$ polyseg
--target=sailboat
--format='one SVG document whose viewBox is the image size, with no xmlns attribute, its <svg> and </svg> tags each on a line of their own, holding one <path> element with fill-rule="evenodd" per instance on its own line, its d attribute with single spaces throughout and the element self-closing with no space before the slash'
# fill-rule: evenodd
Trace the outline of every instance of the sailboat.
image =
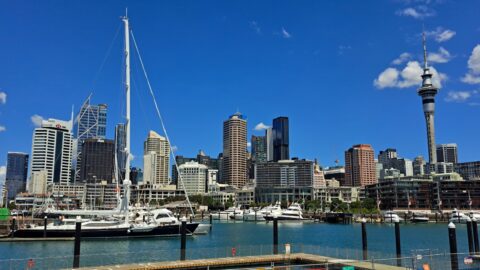
<svg viewBox="0 0 480 270">
<path fill-rule="evenodd" d="M 129 20 L 127 15 L 121 18 L 124 24 L 125 46 L 125 80 L 126 102 L 126 146 L 125 151 L 127 156 L 126 163 L 125 179 L 123 181 L 123 187 L 124 193 L 116 209 L 112 210 L 67 210 L 63 211 L 55 210 L 51 210 L 50 213 L 69 215 L 77 215 L 77 219 L 63 219 L 49 224 L 45 227 L 31 224 L 11 232 L 12 236 L 22 238 L 36 238 L 45 237 L 44 232 L 46 231 L 46 237 L 73 237 L 75 233 L 76 222 L 82 222 L 82 237 L 91 238 L 132 237 L 141 237 L 162 236 L 179 235 L 181 223 L 178 219 L 174 217 L 172 212 L 166 209 L 158 209 L 151 211 L 140 221 L 131 221 L 131 217 L 132 213 L 129 208 L 131 190 L 130 169 L 130 99 L 130 35 Z M 193 234 L 199 225 L 199 223 L 187 223 L 187 234 Z M 79 216 L 94 216 L 94 218 L 83 219 Z M 117 192 L 119 197 L 119 188 Z"/>
</svg>

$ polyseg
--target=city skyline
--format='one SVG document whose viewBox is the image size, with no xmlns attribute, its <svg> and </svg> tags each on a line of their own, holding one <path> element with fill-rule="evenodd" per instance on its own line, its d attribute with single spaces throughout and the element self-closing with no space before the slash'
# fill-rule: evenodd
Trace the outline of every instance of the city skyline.
<svg viewBox="0 0 480 270">
<path fill-rule="evenodd" d="M 338 24 L 339 34 L 326 34 L 315 16 L 322 8 L 348 12 L 345 6 L 314 5 L 313 11 L 304 15 L 329 39 L 326 43 L 322 35 L 312 38 L 317 48 L 307 45 L 311 32 L 301 27 L 309 24 L 294 21 L 303 9 L 293 7 L 291 19 L 282 19 L 279 14 L 285 14 L 288 5 L 280 5 L 270 17 L 271 22 L 265 18 L 268 5 L 263 3 L 250 13 L 234 16 L 235 5 L 221 6 L 210 13 L 180 16 L 189 23 L 202 20 L 211 15 L 205 26 L 197 26 L 198 33 L 189 32 L 181 37 L 160 26 L 164 20 L 174 20 L 170 12 L 184 7 L 170 3 L 154 5 L 165 17 L 155 15 L 140 4 L 128 3 L 133 25 L 146 60 L 147 69 L 156 70 L 151 82 L 162 100 L 160 104 L 176 153 L 189 156 L 202 149 L 212 157 L 222 151 L 222 121 L 237 108 L 247 116 L 247 134 L 263 135 L 265 126 L 275 117 L 284 115 L 290 118 L 290 156 L 319 160 L 323 166 L 333 165 L 335 159 L 343 160 L 343 152 L 354 144 L 369 143 L 376 151 L 394 146 L 403 157 L 412 159 L 419 154 L 428 157 L 425 136 L 425 124 L 415 91 L 420 86 L 421 78 L 416 68 L 422 59 L 421 30 L 424 23 L 434 82 L 443 84 L 436 100 L 436 144 L 457 143 L 459 161 L 478 161 L 475 150 L 480 147 L 474 136 L 478 128 L 470 124 L 478 113 L 478 85 L 473 84 L 479 71 L 475 63 L 480 60 L 479 40 L 473 37 L 479 26 L 466 26 L 474 14 L 467 10 L 463 22 L 448 21 L 465 3 L 457 4 L 432 2 L 426 5 L 435 15 L 400 1 L 381 3 L 370 12 L 373 17 L 382 7 L 393 15 L 374 36 L 368 35 L 366 41 L 357 37 L 343 38 L 339 35 L 351 32 L 348 24 Z M 4 146 L 0 149 L 0 167 L 5 165 L 8 151 L 30 152 L 34 123 L 42 118 L 69 119 L 72 103 L 78 108 L 91 91 L 94 104 L 105 103 L 110 107 L 106 138 L 113 139 L 114 126 L 122 121 L 122 101 L 121 78 L 113 74 L 120 69 L 121 42 L 117 39 L 110 56 L 105 56 L 119 23 L 118 17 L 127 3 L 90 3 L 103 11 L 108 10 L 107 14 L 95 13 L 85 27 L 90 31 L 83 30 L 78 19 L 91 12 L 72 4 L 66 6 L 64 15 L 49 12 L 47 21 L 35 26 L 47 25 L 51 31 L 39 41 L 53 62 L 46 64 L 40 55 L 31 60 L 35 66 L 55 72 L 59 71 L 54 65 L 62 64 L 61 76 L 50 78 L 53 73 L 35 72 L 26 67 L 25 72 L 33 82 L 20 82 L 22 63 L 27 59 L 18 55 L 28 48 L 11 48 L 12 56 L 0 55 L 9 59 L 19 59 L 20 64 L 0 68 L 5 77 L 0 80 L 0 125 L 6 130 L 0 131 L 0 140 Z M 132 135 L 133 165 L 142 165 L 143 140 L 145 132 L 161 129 L 154 115 L 152 106 L 139 75 L 137 85 L 132 87 L 133 131 Z M 25 35 L 28 27 L 3 10 L 1 20 L 16 21 L 19 34 L 12 36 L 15 43 L 26 43 L 37 34 Z M 217 55 L 213 53 L 222 47 L 206 48 L 210 41 L 201 39 L 202 33 L 217 42 L 224 37 L 225 50 Z M 167 38 L 149 39 L 152 33 L 145 29 L 145 23 L 152 23 L 157 34 L 165 33 Z M 199 72 L 208 53 L 213 54 L 213 67 L 203 72 Z M 72 40 L 59 46 L 45 43 L 45 39 L 61 40 L 66 37 Z M 89 60 L 80 60 L 70 55 L 82 50 L 89 55 Z M 218 78 L 212 75 L 228 65 L 233 73 L 220 72 L 226 78 Z M 201 40 L 200 47 L 191 47 L 182 43 L 196 38 Z M 238 39 L 249 42 L 244 50 L 231 42 Z M 363 72 L 353 65 L 358 62 L 372 66 Z M 173 56 L 167 56 L 154 47 L 162 44 L 161 50 L 174 51 Z M 248 62 L 261 55 L 259 69 Z M 185 57 L 195 60 L 183 74 L 181 70 L 186 67 Z M 11 3 L 7 9 L 19 12 L 20 6 Z M 68 27 L 51 25 L 58 20 L 64 20 Z M 185 22 L 178 21 L 177 30 L 185 30 Z M 78 38 L 88 38 L 94 46 L 80 42 Z M 203 113 L 193 121 L 192 114 L 200 109 Z M 235 52 L 239 54 L 222 61 L 218 59 Z M 220 35 L 224 30 L 236 30 L 230 35 Z M 259 100 L 253 100 L 251 94 L 259 92 Z M 177 50 L 171 48 L 176 43 L 184 44 Z M 65 31 L 70 27 L 69 31 L 78 31 L 79 37 Z M 48 13 L 48 3 L 39 10 Z M 36 93 L 37 84 L 42 85 L 40 93 Z M 249 60 L 242 61 L 238 56 L 247 56 Z M 355 28 L 361 34 L 368 34 L 364 30 Z M 401 32 L 395 36 L 385 31 Z M 375 106 L 364 106 L 373 100 Z M 0 29 L 7 37 L 9 30 Z M 54 99 L 65 92 L 61 100 Z M 244 95 L 232 94 L 241 90 Z M 265 51 L 271 45 L 273 52 Z M 6 43 L 7 52 L 12 44 Z M 22 11 L 30 15 L 33 10 Z M 329 17 L 333 23 L 338 18 Z M 359 3 L 349 2 L 352 7 Z"/>
</svg>

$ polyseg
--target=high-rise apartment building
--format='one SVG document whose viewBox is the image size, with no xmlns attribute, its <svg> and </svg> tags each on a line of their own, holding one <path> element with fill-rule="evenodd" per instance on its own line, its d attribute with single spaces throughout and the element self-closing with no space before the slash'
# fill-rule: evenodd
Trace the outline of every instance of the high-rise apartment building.
<svg viewBox="0 0 480 270">
<path fill-rule="evenodd" d="M 82 156 L 82 145 L 84 140 L 94 138 L 105 139 L 106 134 L 107 116 L 107 104 L 100 104 L 96 105 L 90 104 L 91 98 L 91 94 L 82 105 L 75 119 L 74 128 L 74 132 L 75 140 L 74 145 L 75 151 L 73 154 L 73 167 L 75 171 L 74 175 L 75 181 L 79 178 Z"/>
<path fill-rule="evenodd" d="M 190 161 L 178 166 L 182 181 L 177 183 L 177 189 L 183 190 L 184 187 L 188 195 L 203 194 L 206 192 L 207 180 L 207 175 L 208 167 L 195 161 Z"/>
<path fill-rule="evenodd" d="M 251 140 L 251 149 L 252 159 L 253 163 L 267 162 L 267 141 L 266 136 L 258 136 L 252 135 Z"/>
<path fill-rule="evenodd" d="M 118 172 L 116 178 L 120 183 L 123 181 L 123 177 L 125 173 L 126 160 L 127 156 L 126 151 L 125 153 L 126 145 L 126 134 L 125 125 L 124 123 L 120 123 L 116 125 L 115 130 L 115 136 L 114 136 L 116 152 L 117 168 Z"/>
<path fill-rule="evenodd" d="M 28 171 L 29 156 L 27 153 L 13 152 L 8 152 L 7 157 L 6 180 L 5 184 L 8 192 L 7 196 L 9 200 L 13 199 L 17 194 L 26 190 L 27 175 Z"/>
<path fill-rule="evenodd" d="M 376 174 L 376 170 L 374 156 L 374 150 L 370 145 L 366 144 L 359 144 L 352 147 L 345 152 L 345 179 L 346 185 L 351 186 L 363 186 L 377 183 Z"/>
<path fill-rule="evenodd" d="M 288 160 L 290 156 L 289 155 L 289 122 L 288 117 L 278 117 L 273 120 L 272 132 L 273 140 L 273 160 L 275 161 L 284 160 Z"/>
<path fill-rule="evenodd" d="M 80 174 L 80 180 L 89 183 L 100 183 L 105 180 L 108 184 L 113 183 L 114 175 L 114 164 L 115 146 L 113 140 L 99 139 L 84 139 L 82 146 L 82 160 Z"/>
<path fill-rule="evenodd" d="M 68 184 L 70 180 L 70 172 L 72 161 L 72 154 L 73 142 L 71 130 L 72 128 L 72 122 L 53 119 L 42 120 L 42 125 L 34 130 L 32 146 L 31 162 L 30 175 L 33 175 L 34 172 L 47 171 L 47 183 Z"/>
<path fill-rule="evenodd" d="M 456 164 L 458 161 L 458 155 L 457 144 L 453 143 L 448 143 L 450 144 L 439 144 L 436 146 L 437 158 L 437 162 L 443 162 Z"/>
<path fill-rule="evenodd" d="M 282 161 L 256 164 L 256 187 L 273 187 L 277 188 L 282 187 L 314 187 L 314 172 L 315 166 L 314 162 L 306 160 L 280 160 Z"/>
<path fill-rule="evenodd" d="M 150 131 L 146 141 L 144 143 L 144 169 L 143 171 L 144 183 L 149 183 L 157 186 L 170 184 L 169 183 L 168 173 L 169 169 L 170 149 L 170 144 L 166 138 L 153 131 Z"/>
<path fill-rule="evenodd" d="M 222 175 L 222 181 L 227 184 L 241 188 L 246 184 L 247 178 L 247 122 L 241 113 L 237 112 L 229 117 L 229 119 L 223 122 L 223 146 Z"/>
</svg>

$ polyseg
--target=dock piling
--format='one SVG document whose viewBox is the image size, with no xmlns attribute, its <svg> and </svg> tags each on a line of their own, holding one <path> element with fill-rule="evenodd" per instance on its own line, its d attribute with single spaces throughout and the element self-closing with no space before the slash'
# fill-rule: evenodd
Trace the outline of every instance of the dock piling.
<svg viewBox="0 0 480 270">
<path fill-rule="evenodd" d="M 81 217 L 79 216 L 77 216 L 76 221 L 75 233 L 74 248 L 74 253 L 73 268 L 75 269 L 80 267 L 80 258 L 81 238 Z"/>
<path fill-rule="evenodd" d="M 184 261 L 186 258 L 186 223 L 187 225 L 186 217 L 182 217 L 181 224 L 181 239 L 180 260 Z"/>
<path fill-rule="evenodd" d="M 278 254 L 278 219 L 275 215 L 273 218 L 273 252 L 274 254 Z"/>
<path fill-rule="evenodd" d="M 451 267 L 452 270 L 458 270 L 458 259 L 457 250 L 456 231 L 456 227 L 451 221 L 448 226 L 449 241 L 450 247 Z"/>
<path fill-rule="evenodd" d="M 367 219 L 363 218 L 361 223 L 362 237 L 362 246 L 363 256 L 363 260 L 367 260 L 368 256 L 367 243 L 367 239 L 366 224 L 366 220 Z"/>
<path fill-rule="evenodd" d="M 474 246 L 477 256 L 480 251 L 479 238 L 478 234 L 478 230 L 477 221 L 475 217 L 473 217 L 472 220 L 472 226 L 473 234 Z"/>
<path fill-rule="evenodd" d="M 11 232 L 11 237 L 13 238 L 15 237 L 16 225 L 16 219 L 15 215 L 12 219 Z"/>
<path fill-rule="evenodd" d="M 469 253 L 471 256 L 475 252 L 474 247 L 473 241 L 472 228 L 472 222 L 470 218 L 467 218 L 466 224 L 467 226 L 467 231 L 468 243 Z"/>
<path fill-rule="evenodd" d="M 398 218 L 396 218 L 395 221 L 395 231 L 396 247 L 397 265 L 397 266 L 401 267 L 402 263 L 401 262 L 401 247 L 400 228 L 400 222 Z"/>
<path fill-rule="evenodd" d="M 47 236 L 47 223 L 48 221 L 47 216 L 44 216 L 44 226 L 43 237 L 46 238 Z"/>
</svg>

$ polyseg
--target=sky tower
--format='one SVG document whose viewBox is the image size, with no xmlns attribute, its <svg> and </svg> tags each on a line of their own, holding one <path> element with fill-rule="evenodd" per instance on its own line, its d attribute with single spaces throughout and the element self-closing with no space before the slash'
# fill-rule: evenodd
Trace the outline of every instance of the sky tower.
<svg viewBox="0 0 480 270">
<path fill-rule="evenodd" d="M 426 41 L 425 33 L 423 33 L 423 40 L 424 62 L 423 74 L 421 75 L 422 79 L 422 86 L 417 90 L 418 95 L 422 97 L 423 109 L 425 117 L 427 130 L 428 149 L 429 163 L 432 165 L 437 163 L 436 151 L 434 122 L 435 100 L 435 96 L 439 90 L 432 83 L 432 75 L 428 66 L 427 60 L 427 56 Z"/>
</svg>

